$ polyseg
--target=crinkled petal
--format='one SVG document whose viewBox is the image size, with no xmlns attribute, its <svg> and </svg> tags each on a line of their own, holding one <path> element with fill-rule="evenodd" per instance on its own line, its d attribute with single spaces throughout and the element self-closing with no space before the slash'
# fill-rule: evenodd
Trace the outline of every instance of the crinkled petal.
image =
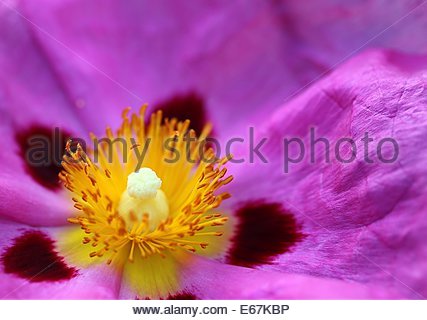
<svg viewBox="0 0 427 320">
<path fill-rule="evenodd" d="M 262 151 L 268 160 L 269 164 L 247 164 L 235 166 L 234 201 L 261 199 L 270 202 L 279 202 L 294 215 L 306 237 L 291 250 L 276 258 L 273 266 L 265 267 L 328 278 L 349 279 L 364 283 L 381 283 L 401 291 L 409 297 L 419 298 L 427 295 L 427 248 L 424 237 L 427 230 L 427 139 L 427 97 L 426 93 L 427 57 L 401 54 L 389 51 L 370 51 L 353 59 L 275 113 L 266 125 L 258 130 L 259 138 L 269 137 Z M 299 156 L 300 146 L 294 142 L 286 151 L 283 140 L 299 137 L 307 150 L 304 156 L 298 163 L 288 163 L 288 173 L 285 172 L 286 155 L 295 159 Z M 314 129 L 315 139 L 322 137 L 329 139 L 330 163 L 326 163 L 325 152 L 322 142 L 316 143 L 314 152 L 310 151 L 310 128 Z M 397 159 L 391 163 L 384 163 L 383 159 L 391 159 L 396 155 L 396 148 L 389 142 L 380 147 L 383 161 L 378 154 L 378 146 L 383 138 L 392 138 L 397 142 L 399 150 Z M 335 151 L 339 138 L 348 137 L 355 141 L 355 152 L 346 144 L 338 148 L 340 155 Z M 367 155 L 362 140 L 366 132 L 373 141 L 369 144 Z M 355 158 L 350 164 L 339 161 L 339 156 L 345 159 Z M 314 153 L 314 163 L 310 159 Z"/>
</svg>

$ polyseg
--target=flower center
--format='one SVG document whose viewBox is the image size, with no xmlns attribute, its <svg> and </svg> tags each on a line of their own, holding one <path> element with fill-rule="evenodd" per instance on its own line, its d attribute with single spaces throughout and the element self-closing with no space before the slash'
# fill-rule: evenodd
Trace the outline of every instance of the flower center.
<svg viewBox="0 0 427 320">
<path fill-rule="evenodd" d="M 132 173 L 128 176 L 126 189 L 122 194 L 118 206 L 118 211 L 128 224 L 144 220 L 144 214 L 148 215 L 148 223 L 153 231 L 162 221 L 166 220 L 169 214 L 169 205 L 165 193 L 160 189 L 162 181 L 152 169 L 148 168 L 143 168 L 138 171 Z"/>
<path fill-rule="evenodd" d="M 67 143 L 60 179 L 71 193 L 75 208 L 80 211 L 68 221 L 79 226 L 82 230 L 81 237 L 83 244 L 92 248 L 89 253 L 90 258 L 104 260 L 109 264 L 125 260 L 134 262 L 137 256 L 143 259 L 155 256 L 165 257 L 183 252 L 202 254 L 212 244 L 219 243 L 217 239 L 223 235 L 228 217 L 218 210 L 221 202 L 229 197 L 229 193 L 218 193 L 219 189 L 232 180 L 224 166 L 229 158 L 216 159 L 213 150 L 204 148 L 205 139 L 209 133 L 211 126 L 206 126 L 198 138 L 193 130 L 189 129 L 190 121 L 180 122 L 176 119 L 163 119 L 161 111 L 152 114 L 149 124 L 145 123 L 145 105 L 138 114 L 128 115 L 128 108 L 123 114 L 123 122 L 116 135 L 107 127 L 107 141 L 92 135 L 95 148 L 84 151 L 79 144 L 76 150 L 71 150 L 71 142 Z"/>
</svg>

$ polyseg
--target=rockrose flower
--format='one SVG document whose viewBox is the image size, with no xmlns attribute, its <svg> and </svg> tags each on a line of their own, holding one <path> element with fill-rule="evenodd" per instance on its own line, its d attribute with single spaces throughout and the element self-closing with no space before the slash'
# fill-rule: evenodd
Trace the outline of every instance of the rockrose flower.
<svg viewBox="0 0 427 320">
<path fill-rule="evenodd" d="M 426 39 L 415 34 L 425 10 L 410 19 L 410 26 L 387 38 L 365 36 L 358 28 L 380 32 L 399 19 L 418 9 L 417 5 L 394 5 L 384 19 L 375 19 L 377 1 L 356 2 L 350 7 L 321 5 L 309 8 L 297 1 L 205 4 L 170 2 L 168 7 L 159 2 L 141 3 L 68 1 L 60 2 L 41 1 L 3 2 L 0 8 L 0 97 L 2 142 L 0 181 L 0 297 L 32 299 L 271 299 L 344 298 L 383 299 L 424 298 L 427 294 L 427 247 L 424 239 L 427 229 L 427 98 L 426 89 L 427 74 Z M 372 43 L 397 50 L 404 46 L 406 53 L 390 49 L 366 50 L 325 75 L 341 55 Z M 235 138 L 231 153 L 214 154 Z M 208 137 L 216 137 L 219 144 L 212 149 Z M 353 37 L 340 36 L 344 25 Z"/>
</svg>

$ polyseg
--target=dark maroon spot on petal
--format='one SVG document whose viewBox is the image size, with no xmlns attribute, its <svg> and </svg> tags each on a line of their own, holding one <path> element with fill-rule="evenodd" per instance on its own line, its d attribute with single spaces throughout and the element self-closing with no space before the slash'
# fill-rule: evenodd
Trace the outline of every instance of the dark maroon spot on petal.
<svg viewBox="0 0 427 320">
<path fill-rule="evenodd" d="M 198 300 L 196 296 L 194 294 L 186 292 L 182 292 L 175 295 L 171 295 L 165 300 Z"/>
<path fill-rule="evenodd" d="M 205 105 L 204 99 L 198 94 L 194 92 L 191 92 L 183 94 L 178 94 L 167 99 L 155 105 L 154 110 L 162 110 L 165 118 L 176 118 L 182 121 L 189 119 L 191 122 L 190 127 L 199 135 L 205 125 L 208 121 L 208 117 Z"/>
<path fill-rule="evenodd" d="M 21 131 L 17 133 L 16 138 L 20 148 L 20 153 L 25 162 L 27 171 L 36 181 L 45 187 L 54 190 L 59 188 L 60 186 L 58 175 L 61 170 L 61 166 L 62 156 L 64 153 L 66 143 L 70 135 L 67 133 L 62 131 L 58 128 L 49 128 L 37 125 L 25 131 Z"/>
<path fill-rule="evenodd" d="M 5 250 L 1 257 L 5 273 L 14 274 L 31 282 L 53 281 L 68 280 L 77 275 L 77 270 L 66 265 L 63 258 L 59 256 L 54 247 L 54 242 L 45 234 L 39 231 L 28 231 L 14 240 L 13 245 Z"/>
<path fill-rule="evenodd" d="M 170 295 L 165 299 L 159 299 L 162 300 L 198 300 L 198 299 L 194 294 L 186 292 L 182 292 L 174 295 Z M 151 300 L 151 299 L 147 297 L 143 299 L 136 297 L 136 300 Z"/>
<path fill-rule="evenodd" d="M 232 240 L 233 244 L 228 256 L 229 263 L 236 265 L 248 267 L 263 264 L 270 264 L 275 256 L 289 251 L 294 244 L 302 240 L 304 237 L 293 215 L 287 211 L 279 203 L 268 203 L 261 201 L 256 201 L 245 204 L 236 213 L 238 223 L 236 233 Z"/>
</svg>

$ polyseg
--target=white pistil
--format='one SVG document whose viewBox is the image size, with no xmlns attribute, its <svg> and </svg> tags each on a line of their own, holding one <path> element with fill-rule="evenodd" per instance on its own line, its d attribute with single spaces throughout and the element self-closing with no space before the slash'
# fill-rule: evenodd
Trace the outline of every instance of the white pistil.
<svg viewBox="0 0 427 320">
<path fill-rule="evenodd" d="M 127 192 L 130 197 L 137 199 L 152 199 L 156 197 L 158 191 L 161 187 L 162 181 L 152 169 L 148 168 L 141 168 L 139 171 L 131 173 L 128 177 L 127 188 Z"/>
<path fill-rule="evenodd" d="M 167 198 L 164 192 L 160 189 L 161 187 L 162 181 L 152 169 L 148 168 L 142 168 L 138 171 L 130 174 L 128 177 L 127 189 L 122 194 L 118 207 L 119 212 L 127 221 L 132 222 L 130 225 L 137 221 L 142 221 L 143 215 L 148 213 L 150 229 L 154 230 L 162 221 L 166 220 L 169 214 L 169 207 Z"/>
</svg>

